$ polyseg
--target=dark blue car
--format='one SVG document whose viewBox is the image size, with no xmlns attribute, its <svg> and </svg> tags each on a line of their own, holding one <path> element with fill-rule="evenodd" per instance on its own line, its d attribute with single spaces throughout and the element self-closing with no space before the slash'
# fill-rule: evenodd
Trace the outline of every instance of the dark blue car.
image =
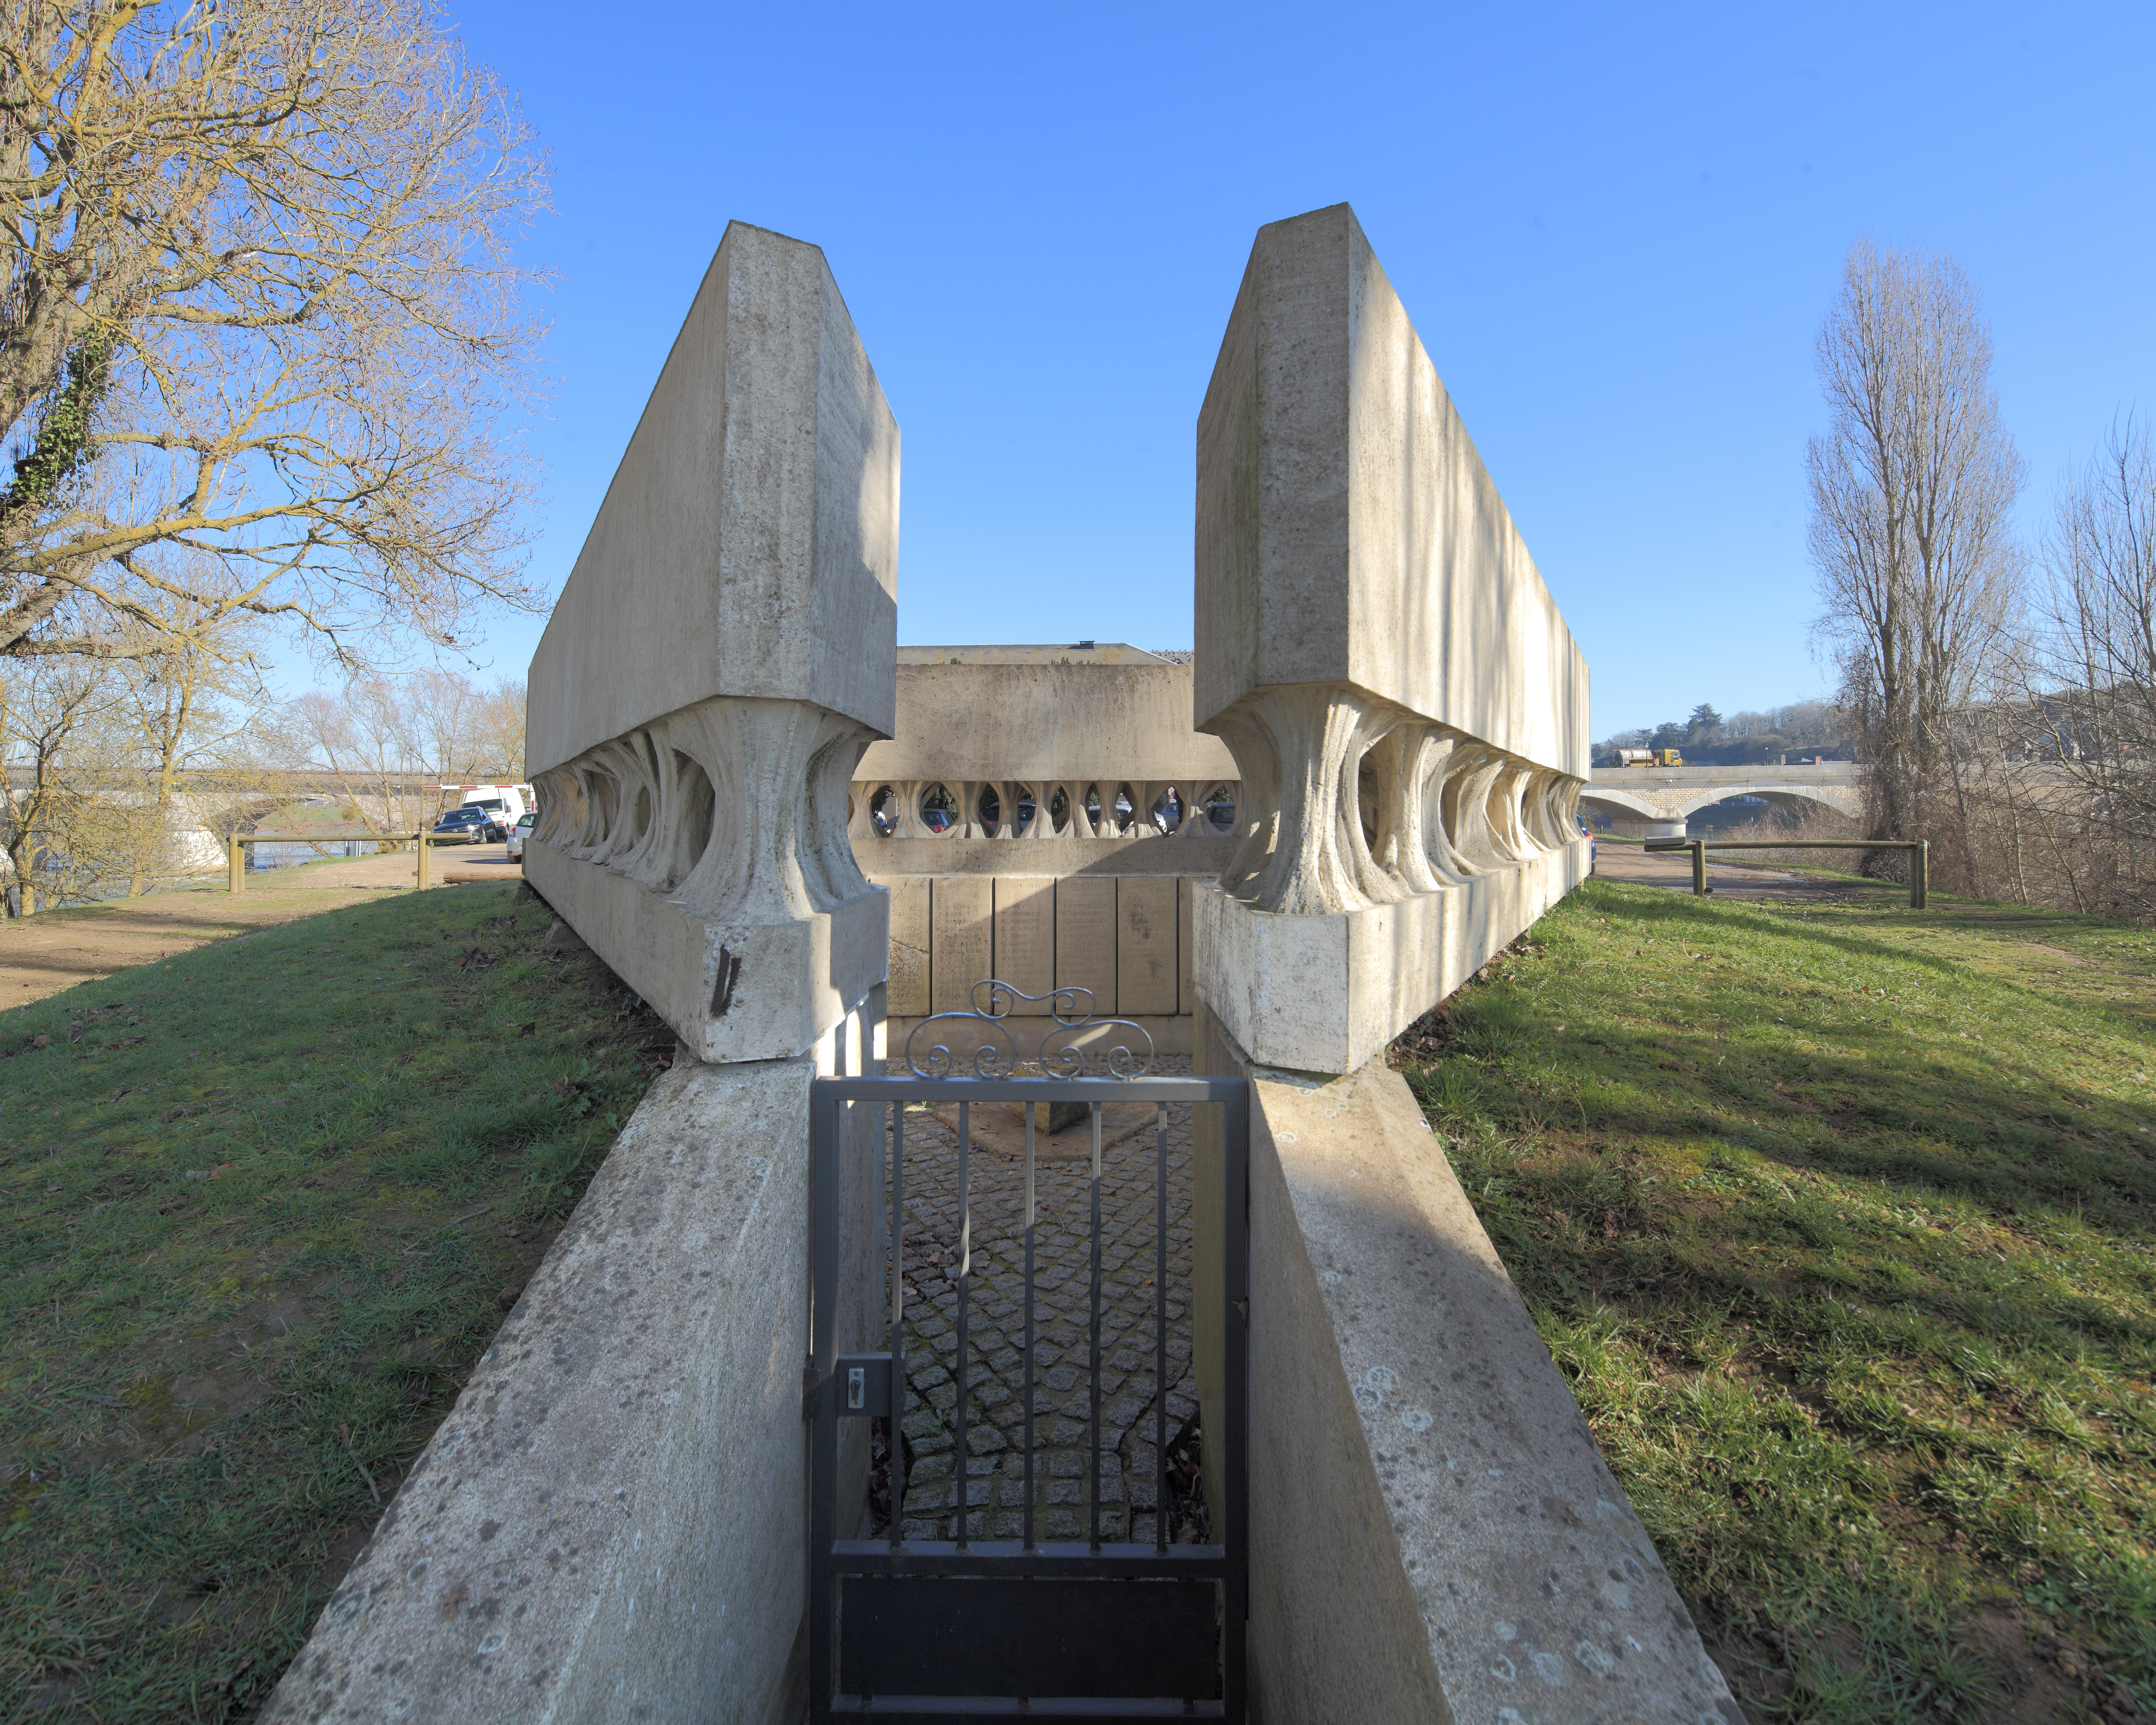
<svg viewBox="0 0 2156 1725">
<path fill-rule="evenodd" d="M 434 842 L 438 845 L 461 843 L 480 844 L 499 842 L 505 837 L 502 829 L 485 810 L 472 807 L 463 807 L 446 812 L 432 829 Z"/>
</svg>

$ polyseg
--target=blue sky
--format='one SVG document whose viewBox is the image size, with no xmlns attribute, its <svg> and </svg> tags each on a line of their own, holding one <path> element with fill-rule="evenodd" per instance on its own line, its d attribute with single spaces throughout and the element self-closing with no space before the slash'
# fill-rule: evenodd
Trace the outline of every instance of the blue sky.
<svg viewBox="0 0 2156 1725">
<path fill-rule="evenodd" d="M 1830 680 L 1810 652 L 1803 444 L 1821 423 L 1811 347 L 1852 239 L 1954 251 L 1985 295 L 2005 418 L 2030 464 L 2025 524 L 2041 529 L 2056 480 L 2126 409 L 2156 408 L 2148 96 L 2156 8 L 1947 6 L 894 8 L 449 3 L 470 49 L 516 89 L 553 167 L 553 209 L 530 231 L 526 259 L 557 278 L 543 299 L 552 400 L 531 435 L 546 470 L 531 572 L 558 589 L 726 219 L 736 216 L 823 245 L 900 423 L 904 443 L 899 637 L 907 642 L 1127 639 L 1147 647 L 1190 644 L 1194 422 L 1254 232 L 1263 223 L 1342 199 L 1352 202 L 1590 662 L 1597 736 L 1714 704 L 1726 711 L 1804 698 Z M 522 674 L 541 623 L 496 619 L 480 654 L 490 674 Z"/>
</svg>

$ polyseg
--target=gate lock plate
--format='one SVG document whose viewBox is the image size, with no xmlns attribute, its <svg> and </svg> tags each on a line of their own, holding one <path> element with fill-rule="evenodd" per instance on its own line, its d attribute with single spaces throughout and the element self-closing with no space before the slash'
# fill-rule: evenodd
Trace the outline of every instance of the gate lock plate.
<svg viewBox="0 0 2156 1725">
<path fill-rule="evenodd" d="M 834 1375 L 839 1417 L 880 1417 L 890 1413 L 892 1362 L 889 1353 L 839 1355 Z"/>
</svg>

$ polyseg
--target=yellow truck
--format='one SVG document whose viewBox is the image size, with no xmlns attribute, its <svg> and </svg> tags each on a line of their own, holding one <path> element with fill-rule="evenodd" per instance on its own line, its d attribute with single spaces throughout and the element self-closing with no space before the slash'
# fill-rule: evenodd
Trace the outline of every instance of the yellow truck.
<svg viewBox="0 0 2156 1725">
<path fill-rule="evenodd" d="M 1617 764 L 1621 767 L 1672 768 L 1684 765 L 1680 750 L 1620 749 L 1617 752 Z"/>
</svg>

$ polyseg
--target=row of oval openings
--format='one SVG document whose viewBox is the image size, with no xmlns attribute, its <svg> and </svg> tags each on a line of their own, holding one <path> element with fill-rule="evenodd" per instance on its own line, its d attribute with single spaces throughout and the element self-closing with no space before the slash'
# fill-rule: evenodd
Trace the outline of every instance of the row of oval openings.
<svg viewBox="0 0 2156 1725">
<path fill-rule="evenodd" d="M 1214 786 L 1200 803 L 1187 804 L 1177 788 L 1168 787 L 1153 802 L 1148 814 L 1153 829 L 1164 834 L 1179 831 L 1187 816 L 1206 821 L 1217 832 L 1224 833 L 1234 826 L 1236 806 L 1224 787 Z M 1110 823 L 1117 835 L 1130 833 L 1136 823 L 1136 803 L 1129 784 L 1117 786 L 1105 819 L 1099 786 L 1087 786 L 1081 800 L 1089 826 L 1097 833 Z M 939 782 L 920 793 L 919 815 L 921 824 L 939 835 L 963 822 L 963 804 L 947 787 Z M 888 837 L 898 829 L 902 806 L 900 789 L 885 785 L 871 798 L 870 816 L 879 833 Z M 997 830 L 1003 816 L 998 789 L 989 784 L 978 792 L 975 812 L 978 825 L 989 831 Z M 1049 801 L 1048 815 L 1052 833 L 1065 834 L 1072 829 L 1068 791 L 1058 787 Z M 1029 831 L 1040 810 L 1030 790 L 1021 790 L 1017 799 L 1016 831 Z"/>
</svg>

